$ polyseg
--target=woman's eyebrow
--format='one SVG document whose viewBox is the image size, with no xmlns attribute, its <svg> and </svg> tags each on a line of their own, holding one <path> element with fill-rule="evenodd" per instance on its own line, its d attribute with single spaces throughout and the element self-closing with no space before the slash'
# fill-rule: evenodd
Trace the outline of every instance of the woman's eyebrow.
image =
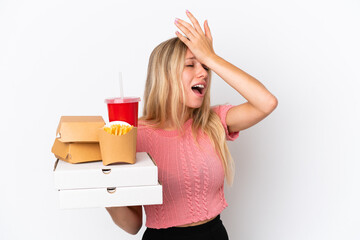
<svg viewBox="0 0 360 240">
<path fill-rule="evenodd" d="M 192 58 L 186 58 L 186 60 L 189 59 L 195 59 L 195 57 L 190 57 Z"/>
</svg>

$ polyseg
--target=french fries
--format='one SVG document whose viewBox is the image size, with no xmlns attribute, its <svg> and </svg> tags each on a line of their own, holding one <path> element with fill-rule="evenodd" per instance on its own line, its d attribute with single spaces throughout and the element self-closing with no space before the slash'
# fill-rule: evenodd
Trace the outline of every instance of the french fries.
<svg viewBox="0 0 360 240">
<path fill-rule="evenodd" d="M 119 136 L 120 135 L 124 135 L 130 131 L 133 127 L 133 126 L 122 125 L 120 124 L 114 124 L 109 127 L 104 126 L 104 130 L 108 133 L 110 134 Z"/>
</svg>

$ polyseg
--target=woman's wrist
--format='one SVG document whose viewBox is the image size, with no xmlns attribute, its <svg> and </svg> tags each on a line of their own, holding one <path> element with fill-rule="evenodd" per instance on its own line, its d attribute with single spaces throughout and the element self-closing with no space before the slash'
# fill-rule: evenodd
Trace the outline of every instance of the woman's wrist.
<svg viewBox="0 0 360 240">
<path fill-rule="evenodd" d="M 209 68 L 212 69 L 216 66 L 217 62 L 222 58 L 220 57 L 215 53 L 214 53 L 210 56 L 208 56 L 207 60 L 204 64 Z"/>
<path fill-rule="evenodd" d="M 209 57 L 206 65 L 214 72 L 218 75 L 224 80 L 226 81 L 226 79 L 225 79 L 230 72 L 228 71 L 235 71 L 236 67 L 221 57 L 216 54 L 213 55 Z"/>
<path fill-rule="evenodd" d="M 141 229 L 142 225 L 142 210 L 141 206 L 129 206 L 123 206 L 121 207 L 106 207 L 106 209 L 112 218 L 112 219 L 116 225 L 117 225 L 125 231 L 129 233 L 134 235 Z"/>
</svg>

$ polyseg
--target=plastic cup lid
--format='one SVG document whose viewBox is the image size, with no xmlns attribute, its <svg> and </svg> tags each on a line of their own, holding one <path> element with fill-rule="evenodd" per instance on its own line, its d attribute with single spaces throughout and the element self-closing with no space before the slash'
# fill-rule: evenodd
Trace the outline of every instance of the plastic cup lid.
<svg viewBox="0 0 360 240">
<path fill-rule="evenodd" d="M 111 98 L 105 99 L 105 101 L 104 102 L 108 104 L 125 103 L 130 103 L 142 101 L 141 100 L 139 97 L 128 97 L 120 98 L 122 97 L 117 97 L 115 98 Z"/>
</svg>

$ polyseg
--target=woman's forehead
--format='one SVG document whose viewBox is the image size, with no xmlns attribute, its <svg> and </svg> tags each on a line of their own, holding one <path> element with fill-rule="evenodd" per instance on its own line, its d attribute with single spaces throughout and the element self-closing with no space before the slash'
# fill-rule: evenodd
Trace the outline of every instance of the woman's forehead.
<svg viewBox="0 0 360 240">
<path fill-rule="evenodd" d="M 189 58 L 193 58 L 196 59 L 192 53 L 188 48 L 186 54 L 185 59 Z"/>
</svg>

